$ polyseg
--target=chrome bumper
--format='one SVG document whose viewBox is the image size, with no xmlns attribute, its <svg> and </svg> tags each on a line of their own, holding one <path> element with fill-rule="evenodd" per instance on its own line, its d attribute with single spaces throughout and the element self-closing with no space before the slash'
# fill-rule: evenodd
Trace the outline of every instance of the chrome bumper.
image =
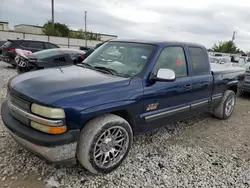
<svg viewBox="0 0 250 188">
<path fill-rule="evenodd" d="M 21 138 L 9 130 L 10 135 L 24 148 L 33 153 L 43 158 L 49 162 L 53 163 L 65 161 L 76 158 L 76 150 L 77 142 L 59 146 L 53 147 L 46 147 L 37 145 L 30 142 Z"/>
</svg>

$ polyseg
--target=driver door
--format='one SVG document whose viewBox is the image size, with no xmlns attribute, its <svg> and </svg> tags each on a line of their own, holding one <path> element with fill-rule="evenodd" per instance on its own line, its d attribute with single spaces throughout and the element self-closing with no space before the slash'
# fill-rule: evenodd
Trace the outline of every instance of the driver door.
<svg viewBox="0 0 250 188">
<path fill-rule="evenodd" d="M 157 61 L 153 70 L 153 74 L 156 75 L 158 70 L 161 68 L 170 69 L 174 71 L 176 76 L 176 81 L 157 81 L 148 86 L 144 87 L 144 112 L 143 116 L 145 119 L 145 123 L 149 129 L 164 125 L 170 122 L 183 119 L 187 116 L 190 110 L 190 106 L 192 91 L 192 81 L 188 74 L 188 69 L 185 52 L 183 46 L 170 46 L 164 48 L 159 56 Z"/>
</svg>

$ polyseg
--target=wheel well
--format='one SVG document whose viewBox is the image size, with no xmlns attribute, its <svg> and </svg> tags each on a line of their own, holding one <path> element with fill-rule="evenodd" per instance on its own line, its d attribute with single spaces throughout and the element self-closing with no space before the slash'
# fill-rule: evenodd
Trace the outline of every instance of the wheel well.
<svg viewBox="0 0 250 188">
<path fill-rule="evenodd" d="M 125 110 L 119 110 L 117 111 L 111 112 L 111 113 L 121 117 L 127 121 L 130 125 L 133 131 L 134 133 L 135 131 L 135 123 L 134 119 L 130 113 L 129 115 L 129 112 Z"/>
<path fill-rule="evenodd" d="M 235 91 L 234 92 L 236 95 L 238 90 L 238 89 L 237 85 L 231 85 L 233 86 L 229 86 L 228 89 L 229 90 Z"/>
<path fill-rule="evenodd" d="M 126 110 L 116 110 L 118 111 L 113 111 L 107 112 L 107 113 L 116 115 L 126 120 L 130 125 L 132 129 L 133 133 L 137 132 L 136 130 L 136 126 L 135 126 L 136 124 L 132 114 L 131 114 Z M 100 116 L 105 114 L 99 114 L 99 115 L 91 117 L 86 121 L 83 122 L 81 129 L 85 126 L 84 125 L 93 119 L 99 116 Z"/>
</svg>

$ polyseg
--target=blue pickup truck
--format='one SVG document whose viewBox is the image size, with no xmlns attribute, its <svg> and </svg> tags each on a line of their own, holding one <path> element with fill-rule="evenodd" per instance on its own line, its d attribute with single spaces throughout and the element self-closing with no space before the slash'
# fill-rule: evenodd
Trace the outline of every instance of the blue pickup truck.
<svg viewBox="0 0 250 188">
<path fill-rule="evenodd" d="M 6 101 L 2 104 L 1 111 L 2 120 L 12 136 L 23 147 L 50 162 L 64 162 L 73 161 L 78 162 L 85 168 L 94 174 L 107 173 L 118 167 L 127 156 L 132 144 L 133 137 L 136 133 L 150 130 L 200 113 L 209 112 L 219 119 L 228 119 L 233 112 L 236 101 L 236 94 L 241 88 L 244 83 L 245 69 L 228 70 L 224 68 L 215 70 L 211 69 L 206 48 L 201 45 L 191 43 L 171 42 L 157 42 L 126 40 L 113 40 L 105 43 L 80 64 L 30 72 L 14 77 L 9 81 Z"/>
</svg>

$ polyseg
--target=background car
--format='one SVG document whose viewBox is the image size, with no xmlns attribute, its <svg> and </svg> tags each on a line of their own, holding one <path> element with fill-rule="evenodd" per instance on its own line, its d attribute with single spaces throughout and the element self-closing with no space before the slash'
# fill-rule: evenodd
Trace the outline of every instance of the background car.
<svg viewBox="0 0 250 188">
<path fill-rule="evenodd" d="M 8 41 L 1 41 L 0 39 L 0 47 Z"/>
<path fill-rule="evenodd" d="M 37 52 L 33 53 L 27 53 L 30 52 L 26 50 L 16 49 L 16 51 L 17 55 L 15 59 L 17 65 L 17 69 L 18 73 L 22 73 L 36 70 L 48 68 L 61 66 L 70 65 L 82 62 L 84 58 L 83 57 L 85 53 L 85 52 L 80 50 L 67 48 L 57 48 L 53 49 L 50 49 Z"/>
<path fill-rule="evenodd" d="M 41 51 L 42 50 L 55 48 L 59 48 L 59 46 L 51 43 L 50 42 L 33 40 L 22 39 L 18 39 L 12 40 L 8 39 L 6 43 L 0 47 L 0 53 L 1 59 L 5 62 L 10 64 L 15 67 L 16 67 L 16 64 L 14 59 L 16 55 L 16 53 L 15 49 L 22 49 L 27 50 L 33 52 Z"/>
<path fill-rule="evenodd" d="M 209 57 L 210 63 L 225 64 L 231 64 L 231 62 L 230 57 L 224 56 L 225 57 L 217 56 L 211 56 Z"/>
<path fill-rule="evenodd" d="M 90 49 L 89 47 L 81 46 L 80 45 L 79 50 L 82 50 L 86 52 L 87 51 Z"/>
<path fill-rule="evenodd" d="M 85 54 L 83 56 L 79 57 L 83 60 L 85 59 L 90 55 L 98 48 L 106 42 L 109 40 L 105 41 L 101 43 L 95 44 L 97 45 L 93 48 L 87 48 L 85 47 L 81 48 L 81 47 L 78 49 L 83 50 L 87 50 Z"/>
<path fill-rule="evenodd" d="M 0 54 L 1 54 L 1 50 L 2 52 L 1 46 L 7 42 L 5 41 L 0 41 Z M 2 60 L 1 56 L 0 57 L 0 62 Z"/>
</svg>

